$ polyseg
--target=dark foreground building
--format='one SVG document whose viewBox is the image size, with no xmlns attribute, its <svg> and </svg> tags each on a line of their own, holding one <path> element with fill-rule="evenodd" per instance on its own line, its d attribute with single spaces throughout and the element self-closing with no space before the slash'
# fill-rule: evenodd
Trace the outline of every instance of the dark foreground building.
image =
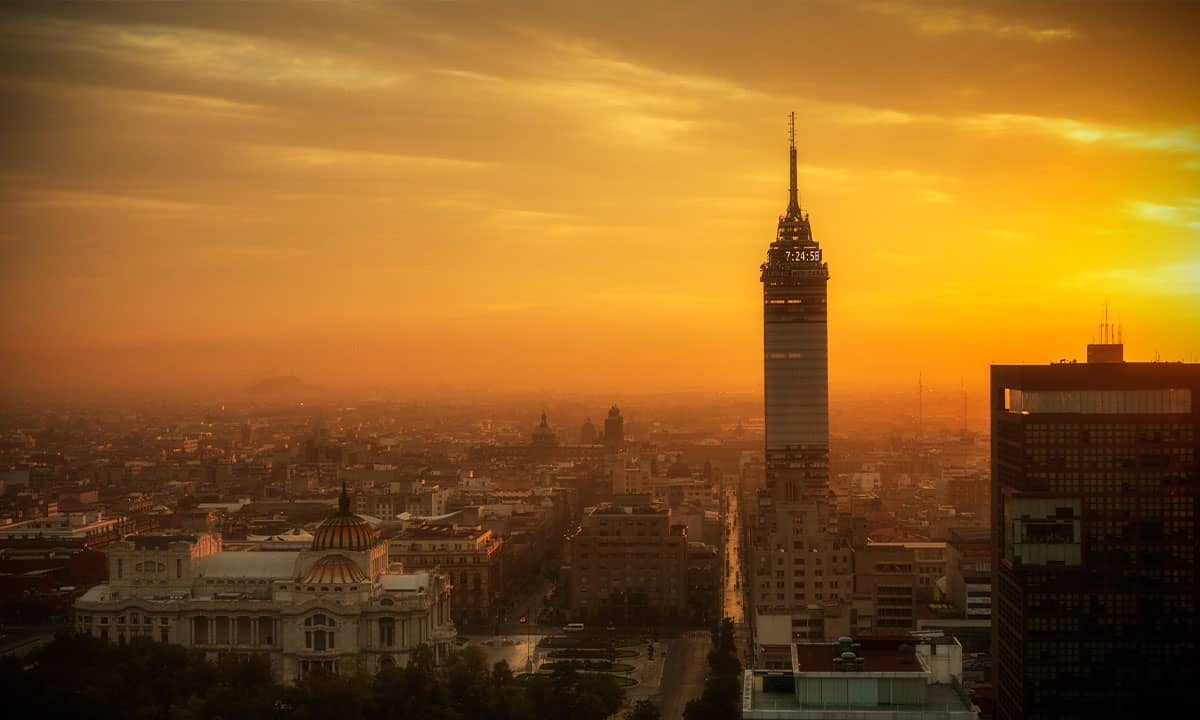
<svg viewBox="0 0 1200 720">
<path fill-rule="evenodd" d="M 1089 363 L 991 367 L 993 582 L 993 652 L 995 656 L 996 718 L 1092 718 L 1121 716 L 1194 696 L 1198 676 L 1196 605 L 1198 446 L 1200 435 L 1200 364 L 1122 362 L 1120 344 L 1089 346 Z"/>
</svg>

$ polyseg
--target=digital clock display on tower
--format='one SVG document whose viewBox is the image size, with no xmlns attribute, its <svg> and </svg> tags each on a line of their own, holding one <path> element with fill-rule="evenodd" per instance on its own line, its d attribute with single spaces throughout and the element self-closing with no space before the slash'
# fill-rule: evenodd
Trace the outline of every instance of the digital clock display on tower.
<svg viewBox="0 0 1200 720">
<path fill-rule="evenodd" d="M 789 262 L 798 262 L 802 261 L 813 262 L 821 262 L 822 258 L 822 253 L 821 249 L 796 249 L 794 250 L 785 250 L 785 260 Z"/>
</svg>

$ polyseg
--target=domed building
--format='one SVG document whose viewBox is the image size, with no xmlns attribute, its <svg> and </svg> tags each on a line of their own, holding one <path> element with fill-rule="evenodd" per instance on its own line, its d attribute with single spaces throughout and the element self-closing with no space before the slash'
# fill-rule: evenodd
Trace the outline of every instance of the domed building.
<svg viewBox="0 0 1200 720">
<path fill-rule="evenodd" d="M 530 457 L 537 462 L 548 462 L 555 456 L 559 441 L 557 435 L 549 425 L 545 411 L 541 415 L 540 423 L 533 431 L 531 436 Z"/>
<path fill-rule="evenodd" d="M 439 570 L 405 573 L 399 563 L 389 566 L 387 544 L 369 521 L 350 512 L 350 499 L 344 484 L 336 512 L 318 525 L 308 548 L 236 552 L 222 551 L 219 535 L 142 535 L 108 545 L 109 581 L 88 591 L 75 603 L 77 630 L 117 643 L 140 636 L 202 650 L 213 661 L 224 655 L 264 657 L 278 680 L 291 683 L 316 670 L 348 674 L 405 666 L 415 646 L 429 645 L 439 661 L 449 655 L 456 632 L 450 613 L 450 582 Z"/>
<path fill-rule="evenodd" d="M 315 551 L 332 550 L 347 550 L 355 552 L 366 552 L 378 543 L 378 534 L 365 519 L 349 512 L 350 501 L 344 482 L 343 489 L 338 501 L 339 505 L 338 512 L 323 522 L 314 533 L 311 549 Z"/>
</svg>

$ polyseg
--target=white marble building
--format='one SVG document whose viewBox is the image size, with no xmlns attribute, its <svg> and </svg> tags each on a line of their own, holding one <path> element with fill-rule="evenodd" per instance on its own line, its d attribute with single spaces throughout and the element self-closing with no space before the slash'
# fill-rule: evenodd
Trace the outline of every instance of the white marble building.
<svg viewBox="0 0 1200 720">
<path fill-rule="evenodd" d="M 224 654 L 266 657 L 277 679 L 289 683 L 317 668 L 340 673 L 375 672 L 390 665 L 405 666 L 414 647 L 427 643 L 440 661 L 450 652 L 456 633 L 450 614 L 450 584 L 440 572 L 403 573 L 398 566 L 388 564 L 387 545 L 363 518 L 349 513 L 349 499 L 344 489 L 338 513 L 321 523 L 308 550 L 223 552 L 219 540 L 209 535 L 138 536 L 108 545 L 109 581 L 88 591 L 75 603 L 76 629 L 116 643 L 140 636 L 203 650 L 212 660 Z"/>
</svg>

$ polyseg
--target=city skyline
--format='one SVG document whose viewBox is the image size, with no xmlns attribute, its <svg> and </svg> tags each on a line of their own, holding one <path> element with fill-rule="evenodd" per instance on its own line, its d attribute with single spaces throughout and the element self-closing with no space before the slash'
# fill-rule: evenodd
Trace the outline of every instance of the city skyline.
<svg viewBox="0 0 1200 720">
<path fill-rule="evenodd" d="M 223 389 L 290 372 L 321 386 L 562 388 L 638 392 L 703 388 L 754 393 L 761 387 L 755 279 L 730 270 L 756 262 L 785 192 L 780 162 L 785 112 L 797 110 L 801 202 L 820 217 L 816 231 L 839 270 L 830 290 L 831 393 L 926 383 L 983 391 L 988 363 L 1068 360 L 1094 332 L 1106 301 L 1123 327 L 1129 359 L 1196 360 L 1200 335 L 1197 177 L 1200 145 L 1189 81 L 1198 69 L 1186 37 L 1194 6 L 961 5 L 869 3 L 765 7 L 759 15 L 731 17 L 719 6 L 701 6 L 686 24 L 670 10 L 509 7 L 452 3 L 390 7 L 217 8 L 196 6 L 8 7 L 3 12 L 6 105 L 24 109 L 6 119 L 8 170 L 0 182 L 5 218 L 4 392 L 30 388 Z M 799 27 L 807 41 L 780 55 L 778 39 Z"/>
</svg>

